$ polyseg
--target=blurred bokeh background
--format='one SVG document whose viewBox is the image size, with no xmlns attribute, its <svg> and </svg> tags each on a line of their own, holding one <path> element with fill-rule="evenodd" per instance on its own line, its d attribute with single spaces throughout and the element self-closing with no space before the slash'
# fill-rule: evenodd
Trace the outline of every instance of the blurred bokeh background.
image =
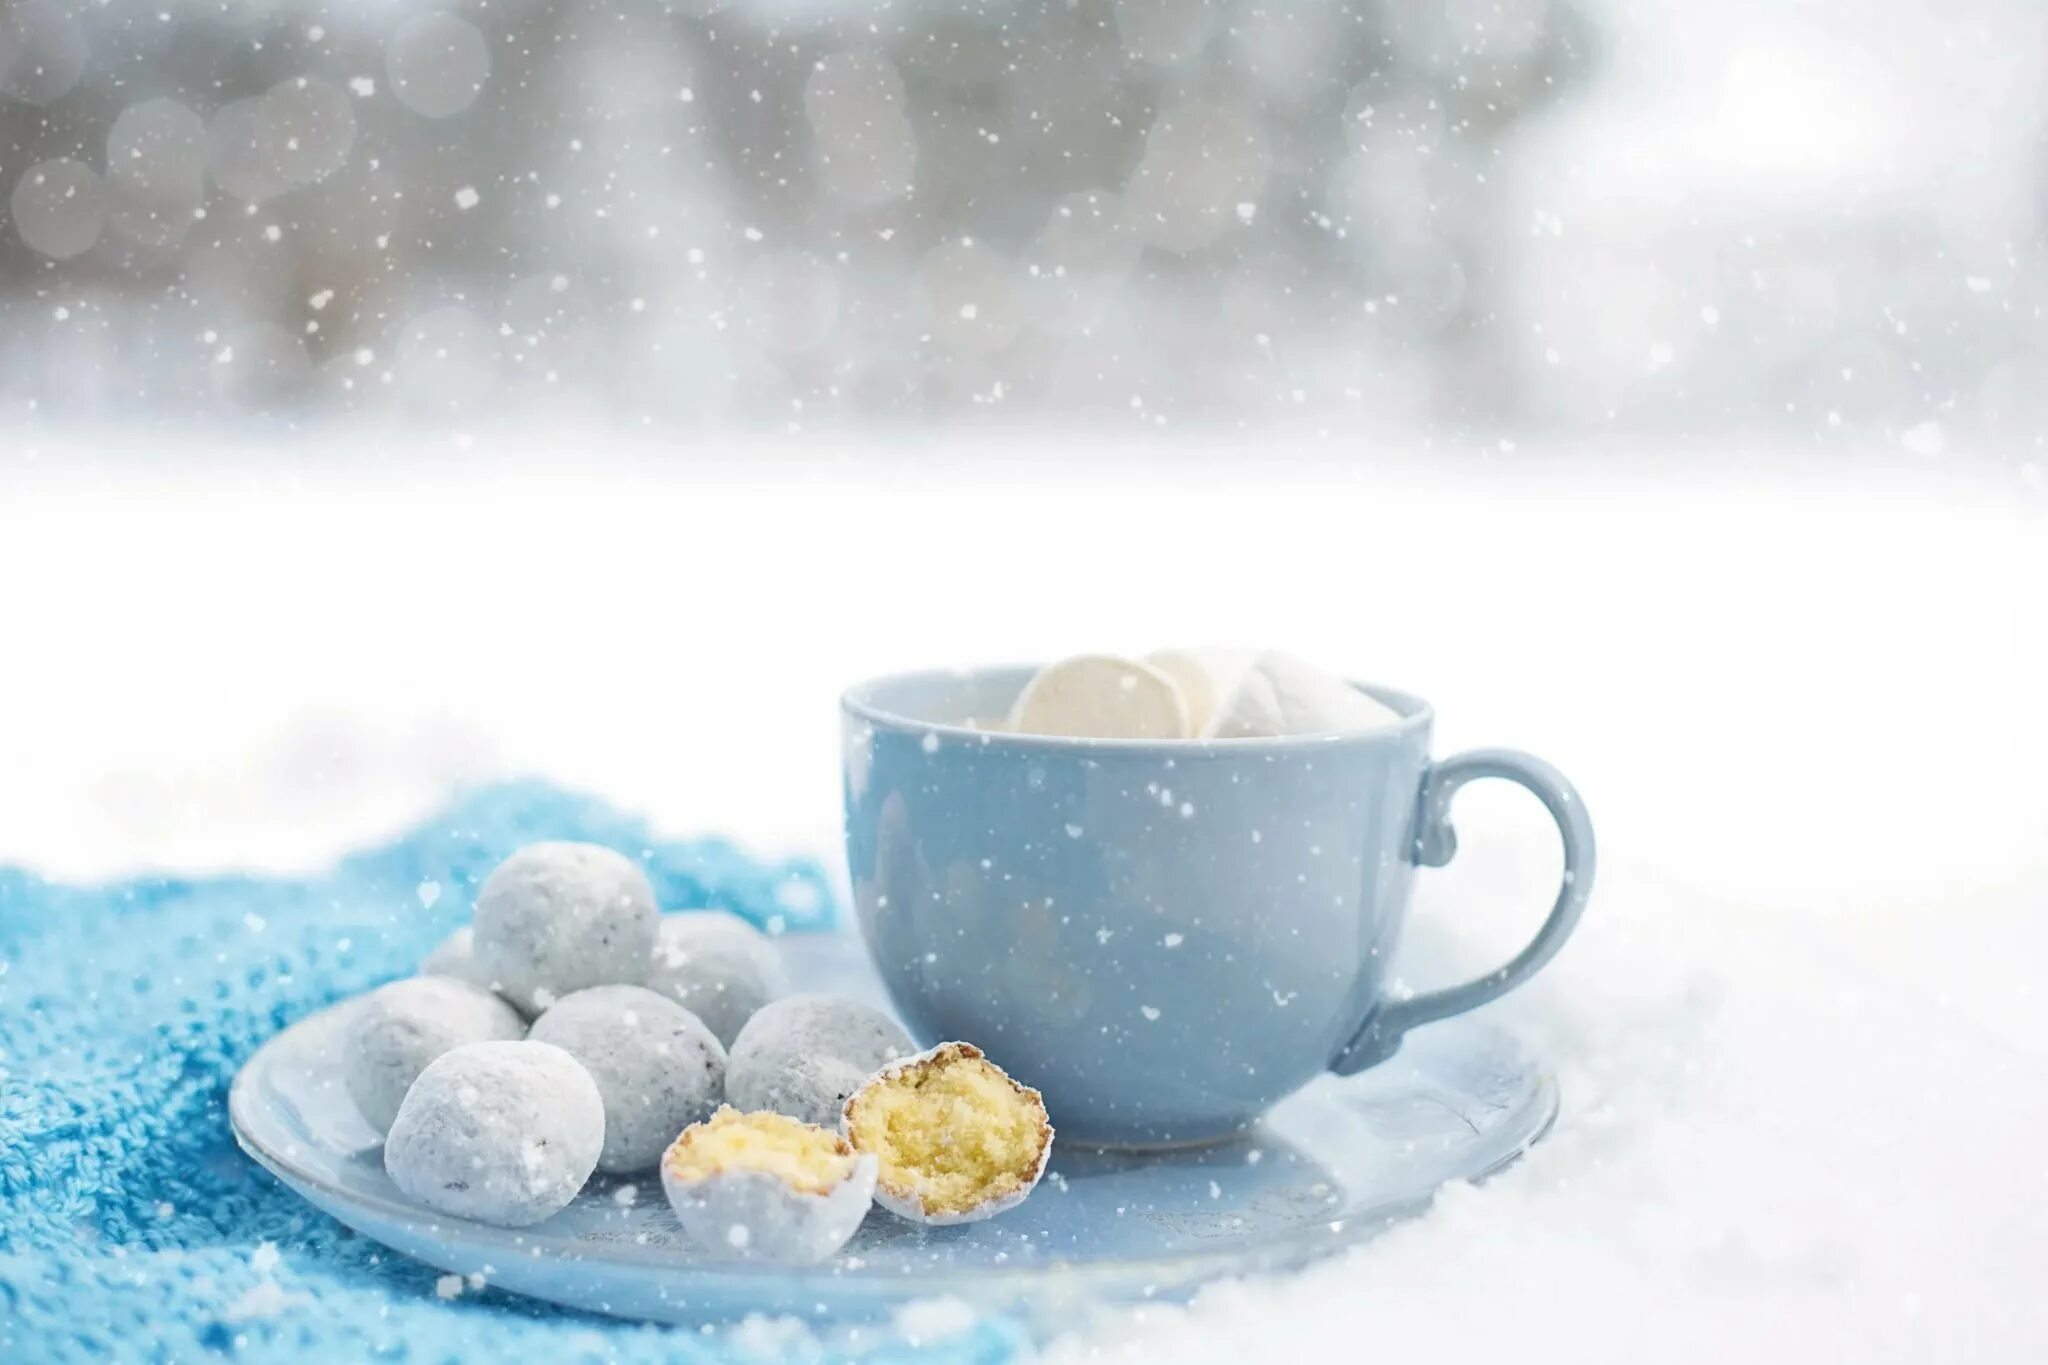
<svg viewBox="0 0 2048 1365">
<path fill-rule="evenodd" d="M 1935 458 L 1962 445 L 2030 471 L 2047 404 L 2048 6 L 2025 0 L 1379 0 L 1318 4 L 1263 0 L 496 0 L 0 0 L 0 421 L 265 414 L 287 422 L 460 423 L 530 416 L 676 433 L 1050 421 L 1105 431 L 1390 430 L 1485 442 L 1768 430 L 1797 444 Z"/>
</svg>

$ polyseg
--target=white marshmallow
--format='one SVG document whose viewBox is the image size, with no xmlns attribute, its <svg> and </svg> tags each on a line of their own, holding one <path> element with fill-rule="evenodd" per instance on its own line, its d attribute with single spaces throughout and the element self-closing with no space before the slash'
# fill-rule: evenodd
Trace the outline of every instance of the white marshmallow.
<svg viewBox="0 0 2048 1365">
<path fill-rule="evenodd" d="M 1401 718 L 1395 711 L 1341 679 L 1280 652 L 1263 652 L 1222 699 L 1207 736 L 1226 739 L 1349 733 L 1369 730 L 1396 723 Z"/>
<path fill-rule="evenodd" d="M 1017 697 L 1008 718 L 1007 729 L 1015 733 L 1054 736 L 1137 739 L 1178 739 L 1193 735 L 1187 702 L 1174 678 L 1149 664 L 1109 655 L 1081 655 L 1062 660 L 1040 670 Z"/>
<path fill-rule="evenodd" d="M 344 1085 L 366 1121 L 380 1134 L 388 1131 L 409 1088 L 420 1073 L 438 1057 L 459 1046 L 476 1042 L 519 1039 L 525 1034 L 525 1022 L 511 1006 L 475 984 L 440 974 L 402 979 L 379 988 L 363 1000 L 350 1023 L 343 1065 Z"/>
<path fill-rule="evenodd" d="M 1191 736 L 1206 737 L 1210 734 L 1219 709 L 1258 661 L 1257 651 L 1238 649 L 1178 649 L 1158 651 L 1146 657 L 1145 662 L 1174 679 L 1188 706 Z"/>
<path fill-rule="evenodd" d="M 592 1173 L 605 1141 L 605 1114 L 598 1088 L 586 1070 L 561 1048 L 529 1040 L 471 1043 L 443 1054 L 421 1072 L 402 1102 L 384 1146 L 384 1168 L 400 1191 L 415 1202 L 440 1212 L 506 1227 L 522 1227 L 543 1221 L 571 1202 Z"/>
</svg>

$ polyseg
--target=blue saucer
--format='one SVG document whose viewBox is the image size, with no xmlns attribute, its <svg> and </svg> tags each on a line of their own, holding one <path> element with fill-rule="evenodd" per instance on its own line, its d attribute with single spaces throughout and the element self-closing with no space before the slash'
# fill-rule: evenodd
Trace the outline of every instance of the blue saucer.
<svg viewBox="0 0 2048 1365">
<path fill-rule="evenodd" d="M 951 1296 L 980 1309 L 1051 1319 L 1082 1302 L 1183 1295 L 1210 1278 L 1291 1268 L 1351 1245 L 1425 1209 L 1442 1183 L 1483 1178 L 1511 1163 L 1546 1132 L 1559 1106 L 1555 1080 L 1510 1037 L 1468 1016 L 1419 1030 L 1394 1059 L 1348 1080 L 1326 1076 L 1284 1101 L 1249 1135 L 1223 1144 L 1161 1153 L 1104 1152 L 1057 1145 L 1046 1180 L 1023 1206 L 991 1221 L 950 1228 L 919 1228 L 877 1210 L 833 1262 L 797 1270 L 722 1262 L 686 1242 L 652 1171 L 635 1181 L 598 1178 L 569 1207 L 539 1226 L 514 1231 L 447 1217 L 409 1204 L 384 1174 L 378 1137 L 356 1111 L 338 1077 L 351 1001 L 302 1019 L 262 1047 L 237 1075 L 230 1098 L 231 1123 L 242 1149 L 313 1204 L 369 1237 L 448 1272 L 482 1275 L 496 1287 L 599 1313 L 668 1322 L 710 1322 L 759 1313 L 819 1320 L 872 1319 L 912 1300 Z M 879 991 L 855 942 L 822 933 L 783 940 L 798 986 L 879 1001 Z"/>
</svg>

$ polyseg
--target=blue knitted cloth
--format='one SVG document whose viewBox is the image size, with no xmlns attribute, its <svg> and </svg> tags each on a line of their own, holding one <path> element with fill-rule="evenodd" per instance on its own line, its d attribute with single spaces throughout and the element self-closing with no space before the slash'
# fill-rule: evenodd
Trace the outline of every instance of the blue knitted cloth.
<svg viewBox="0 0 2048 1365">
<path fill-rule="evenodd" d="M 100 886 L 65 886 L 0 868 L 0 1362 L 278 1360 L 635 1362 L 716 1360 L 761 1343 L 761 1326 L 704 1332 L 627 1323 L 555 1309 L 486 1288 L 441 1298 L 437 1271 L 380 1248 L 305 1204 L 238 1151 L 229 1132 L 225 1100 L 234 1071 L 265 1038 L 317 1008 L 408 972 L 445 933 L 466 920 L 477 881 L 514 847 L 546 837 L 601 842 L 642 860 L 665 906 L 719 905 L 764 924 L 777 915 L 792 931 L 830 924 L 833 898 L 820 868 L 808 863 L 762 864 L 721 841 L 656 842 L 640 822 L 598 801 L 525 782 L 475 793 L 412 833 L 309 879 L 150 879 Z M 933 1348 L 948 1360 L 1000 1360 L 1020 1343 L 1011 1327 L 988 1321 Z M 811 1355 L 849 1350 L 878 1361 L 914 1351 L 883 1331 L 834 1346 L 812 1337 L 772 1339 Z"/>
</svg>

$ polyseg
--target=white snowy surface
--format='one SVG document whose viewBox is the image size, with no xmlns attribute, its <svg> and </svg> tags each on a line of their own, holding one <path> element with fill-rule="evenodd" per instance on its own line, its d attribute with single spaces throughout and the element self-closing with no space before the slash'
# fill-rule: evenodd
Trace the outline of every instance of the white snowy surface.
<svg viewBox="0 0 2048 1365">
<path fill-rule="evenodd" d="M 2048 1357 L 2048 1006 L 2037 976 L 2048 955 L 2048 501 L 2035 481 L 1921 469 L 1828 468 L 1751 453 L 1634 465 L 1529 455 L 1342 468 L 1208 446 L 1177 466 L 1067 452 L 1056 466 L 986 458 L 971 475 L 871 450 L 808 463 L 728 447 L 677 458 L 534 438 L 511 452 L 252 440 L 203 450 L 0 439 L 0 594 L 9 645 L 0 687 L 0 859 L 88 879 L 147 867 L 307 867 L 404 826 L 462 782 L 537 771 L 643 809 L 673 833 L 715 827 L 757 846 L 837 853 L 836 691 L 872 671 L 1208 641 L 1268 645 L 1431 696 L 1441 751 L 1504 742 L 1544 754 L 1578 781 L 1601 833 L 1601 878 L 1582 931 L 1539 982 L 1496 1009 L 1556 1059 L 1566 1103 L 1558 1129 L 1521 1167 L 1344 1259 L 1287 1279 L 1218 1286 L 1189 1307 L 1113 1311 L 1052 1345 L 1057 1360 L 1288 1359 L 1301 1355 L 1602 1360 L 2028 1361 Z M 1418 986 L 1491 966 L 1530 931 L 1558 862 L 1553 839 L 1527 799 L 1482 788 L 1461 799 L 1458 862 L 1424 878 L 1406 974 Z"/>
</svg>

